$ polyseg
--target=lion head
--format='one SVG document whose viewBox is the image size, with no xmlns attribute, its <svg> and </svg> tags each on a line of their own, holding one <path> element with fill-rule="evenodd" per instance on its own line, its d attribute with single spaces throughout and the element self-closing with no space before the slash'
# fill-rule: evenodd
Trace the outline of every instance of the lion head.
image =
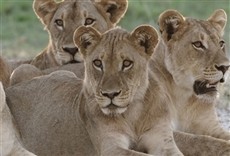
<svg viewBox="0 0 230 156">
<path fill-rule="evenodd" d="M 81 53 L 82 53 L 85 65 L 85 84 L 87 87 L 87 92 L 95 97 L 101 111 L 106 115 L 118 115 L 124 113 L 134 100 L 140 100 L 143 98 L 148 86 L 148 60 L 150 59 L 155 47 L 158 42 L 158 36 L 156 30 L 150 26 L 141 26 L 137 28 L 131 33 L 129 33 L 122 29 L 116 28 L 103 34 L 91 27 L 84 27 L 84 26 L 77 29 L 74 35 L 74 40 Z"/>
<path fill-rule="evenodd" d="M 45 25 L 45 29 L 48 31 L 49 35 L 50 42 L 47 48 L 47 52 L 49 56 L 54 57 L 52 61 L 59 65 L 70 63 L 81 62 L 81 57 L 79 56 L 78 49 L 73 42 L 73 34 L 76 29 L 80 26 L 91 26 L 95 28 L 101 32 L 104 32 L 109 29 L 115 26 L 123 16 L 127 9 L 127 0 L 109 0 L 111 1 L 103 0 L 74 0 L 72 1 L 68 0 L 64 0 L 58 3 L 53 0 L 34 0 L 33 7 L 36 14 L 41 21 Z M 39 62 L 34 61 L 32 64 L 39 67 Z"/>
<path fill-rule="evenodd" d="M 166 65 L 168 70 L 171 74 L 176 84 L 184 89 L 192 91 L 197 97 L 206 99 L 215 98 L 217 93 L 217 84 L 224 82 L 224 74 L 228 69 L 230 64 L 225 51 L 225 42 L 223 38 L 223 34 L 227 19 L 227 16 L 224 10 L 217 10 L 206 20 L 200 20 L 189 18 L 185 18 L 182 14 L 177 11 L 173 10 L 167 10 L 160 15 L 159 20 L 159 25 L 163 40 L 164 40 L 168 48 L 168 53 L 165 60 Z"/>
</svg>

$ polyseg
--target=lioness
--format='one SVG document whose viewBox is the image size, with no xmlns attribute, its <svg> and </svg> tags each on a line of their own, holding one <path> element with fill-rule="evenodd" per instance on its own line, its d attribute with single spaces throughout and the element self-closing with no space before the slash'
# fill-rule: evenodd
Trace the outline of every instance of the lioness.
<svg viewBox="0 0 230 156">
<path fill-rule="evenodd" d="M 206 135 L 225 140 L 230 140 L 230 133 L 222 128 L 218 121 L 215 110 L 216 97 L 218 93 L 217 88 L 217 84 L 224 82 L 224 75 L 228 69 L 230 64 L 225 51 L 225 43 L 222 38 L 227 19 L 227 16 L 224 10 L 217 10 L 206 20 L 200 20 L 189 18 L 185 18 L 182 14 L 175 10 L 167 10 L 160 15 L 159 20 L 159 25 L 163 40 L 167 47 L 161 46 L 161 52 L 156 52 L 153 58 L 153 62 L 151 68 L 157 77 L 159 77 L 164 87 L 166 87 L 172 98 L 173 104 L 171 106 L 170 113 L 174 120 L 174 128 L 177 130 L 194 134 Z M 182 144 L 180 146 L 188 146 Z M 193 147 L 186 147 L 191 148 L 191 152 Z"/>
<path fill-rule="evenodd" d="M 157 84 L 148 68 L 148 62 L 158 42 L 158 36 L 156 30 L 149 26 L 140 26 L 134 30 L 131 34 L 119 28 L 113 29 L 103 34 L 91 27 L 79 27 L 75 33 L 74 39 L 83 56 L 85 64 L 85 77 L 83 81 L 77 78 L 73 73 L 65 71 L 58 71 L 46 76 L 38 77 L 29 81 L 25 81 L 6 90 L 8 104 L 17 123 L 22 137 L 22 141 L 28 149 L 38 155 L 80 155 L 91 156 L 100 155 L 109 156 L 116 155 L 125 156 L 129 155 L 142 156 L 146 156 L 150 154 L 155 154 L 173 156 L 180 156 L 184 155 L 178 149 L 174 142 L 170 118 L 168 112 L 168 105 L 170 102 L 162 87 Z M 149 154 L 134 151 L 134 149 L 148 153 Z"/>
<path fill-rule="evenodd" d="M 22 145 L 21 145 L 18 131 L 15 125 L 14 124 L 14 120 L 6 103 L 5 98 L 5 94 L 2 83 L 0 80 L 0 120 L 1 118 L 0 127 L 0 150 L 1 156 L 35 156 L 35 155 L 26 150 Z"/>
<path fill-rule="evenodd" d="M 73 34 L 77 27 L 84 25 L 87 26 L 92 26 L 101 32 L 104 32 L 109 29 L 115 26 L 123 16 L 127 9 L 128 4 L 127 0 L 73 0 L 64 0 L 58 3 L 53 0 L 34 0 L 33 7 L 36 14 L 41 21 L 44 25 L 49 34 L 49 42 L 47 47 L 37 56 L 32 60 L 31 64 L 41 69 L 45 69 L 70 63 L 74 63 L 82 61 L 78 48 L 74 45 L 73 38 Z"/>
</svg>

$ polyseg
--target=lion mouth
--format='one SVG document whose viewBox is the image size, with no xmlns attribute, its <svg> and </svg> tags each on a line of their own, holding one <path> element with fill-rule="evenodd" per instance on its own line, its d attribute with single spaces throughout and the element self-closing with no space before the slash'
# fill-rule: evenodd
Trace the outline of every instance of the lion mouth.
<svg viewBox="0 0 230 156">
<path fill-rule="evenodd" d="M 69 62 L 70 64 L 81 63 L 81 62 L 75 60 L 72 60 Z"/>
<path fill-rule="evenodd" d="M 195 81 L 194 85 L 193 86 L 194 92 L 198 95 L 205 94 L 211 92 L 217 92 L 217 85 L 219 82 L 219 81 L 212 83 L 211 83 L 207 81 Z"/>
<path fill-rule="evenodd" d="M 120 114 L 124 113 L 127 109 L 128 106 L 123 106 L 125 107 L 114 105 L 116 104 L 111 103 L 110 104 L 106 106 L 101 108 L 103 113 L 107 115 L 111 115 Z"/>
</svg>

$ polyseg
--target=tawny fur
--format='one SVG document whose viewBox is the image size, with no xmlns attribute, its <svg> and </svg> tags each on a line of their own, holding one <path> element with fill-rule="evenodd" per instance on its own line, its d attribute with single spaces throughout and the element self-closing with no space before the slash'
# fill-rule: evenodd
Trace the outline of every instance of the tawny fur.
<svg viewBox="0 0 230 156">
<path fill-rule="evenodd" d="M 124 15 L 127 9 L 128 5 L 127 0 L 113 0 L 109 1 L 105 0 L 98 1 L 94 0 L 79 0 L 71 1 L 65 0 L 57 4 L 54 0 L 46 1 L 48 0 L 34 0 L 33 7 L 36 14 L 43 24 L 48 32 L 49 36 L 49 42 L 46 48 L 31 61 L 31 66 L 27 64 L 16 68 L 11 76 L 10 84 L 12 85 L 32 78 L 41 75 L 41 73 L 47 73 L 46 71 L 40 72 L 37 70 L 44 70 L 49 68 L 53 68 L 50 70 L 56 70 L 66 65 L 68 66 L 62 69 L 69 69 L 68 63 L 76 63 L 77 66 L 79 62 L 82 62 L 82 57 L 78 49 L 74 44 L 73 39 L 73 34 L 75 30 L 79 27 L 83 25 L 91 26 L 95 28 L 101 32 L 104 32 L 116 26 L 116 25 Z M 57 20 L 61 21 L 64 25 L 62 26 L 57 25 Z M 38 69 L 33 68 L 34 65 Z"/>
<path fill-rule="evenodd" d="M 115 26 L 123 16 L 127 9 L 127 0 L 113 0 L 109 1 L 103 0 L 99 1 L 93 0 L 79 0 L 71 1 L 65 0 L 57 3 L 53 0 L 34 0 L 33 7 L 36 14 L 43 24 L 48 32 L 49 36 L 49 42 L 46 48 L 37 56 L 32 60 L 31 64 L 35 66 L 40 69 L 45 69 L 62 65 L 67 64 L 74 61 L 83 61 L 78 50 L 73 41 L 73 34 L 77 27 L 84 25 L 92 26 L 101 32 L 104 32 L 109 29 Z"/>
<path fill-rule="evenodd" d="M 25 149 L 22 145 L 20 141 L 20 136 L 17 128 L 14 122 L 14 119 L 6 103 L 5 94 L 2 83 L 0 80 L 0 120 L 1 118 L 0 125 L 0 150 L 1 156 L 35 156 L 35 155 Z"/>
</svg>

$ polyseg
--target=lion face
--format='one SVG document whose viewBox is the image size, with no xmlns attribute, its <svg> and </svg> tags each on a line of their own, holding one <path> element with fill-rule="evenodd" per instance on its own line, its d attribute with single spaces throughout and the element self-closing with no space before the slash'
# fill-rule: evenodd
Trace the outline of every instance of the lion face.
<svg viewBox="0 0 230 156">
<path fill-rule="evenodd" d="M 69 63 L 75 63 L 83 61 L 81 57 L 77 47 L 74 45 L 73 38 L 73 34 L 76 29 L 80 26 L 91 26 L 95 28 L 101 32 L 103 32 L 113 27 L 120 19 L 126 11 L 127 7 L 127 0 L 123 0 L 119 1 L 117 0 L 107 1 L 103 0 L 99 1 L 87 0 L 83 1 L 78 0 L 72 1 L 65 0 L 61 2 L 57 3 L 52 0 L 49 1 L 45 0 L 34 0 L 34 10 L 37 15 L 45 26 L 48 32 L 50 37 L 50 41 L 54 52 L 55 52 L 54 56 L 57 62 L 61 65 Z"/>
<path fill-rule="evenodd" d="M 159 22 L 162 35 L 168 47 L 169 52 L 165 60 L 168 71 L 172 74 L 174 80 L 177 85 L 188 90 L 192 90 L 198 98 L 211 99 L 216 98 L 217 90 L 217 86 L 220 82 L 224 82 L 224 75 L 228 69 L 229 65 L 229 61 L 227 57 L 226 57 L 224 40 L 222 38 L 224 28 L 227 20 L 227 16 L 223 10 L 218 10 L 207 20 L 197 20 L 189 18 L 184 18 L 181 14 L 176 11 L 167 11 L 161 14 Z"/>
<path fill-rule="evenodd" d="M 123 113 L 137 100 L 141 100 L 143 97 L 148 86 L 148 61 L 150 58 L 158 41 L 157 33 L 154 28 L 147 26 L 141 26 L 137 28 L 130 34 L 123 30 L 118 28 L 114 29 L 103 34 L 100 33 L 91 27 L 81 27 L 76 30 L 75 35 L 75 44 L 79 47 L 85 62 L 85 84 L 87 85 L 88 91 L 92 93 L 95 98 L 98 105 L 102 112 L 106 115 L 118 115 Z"/>
</svg>

